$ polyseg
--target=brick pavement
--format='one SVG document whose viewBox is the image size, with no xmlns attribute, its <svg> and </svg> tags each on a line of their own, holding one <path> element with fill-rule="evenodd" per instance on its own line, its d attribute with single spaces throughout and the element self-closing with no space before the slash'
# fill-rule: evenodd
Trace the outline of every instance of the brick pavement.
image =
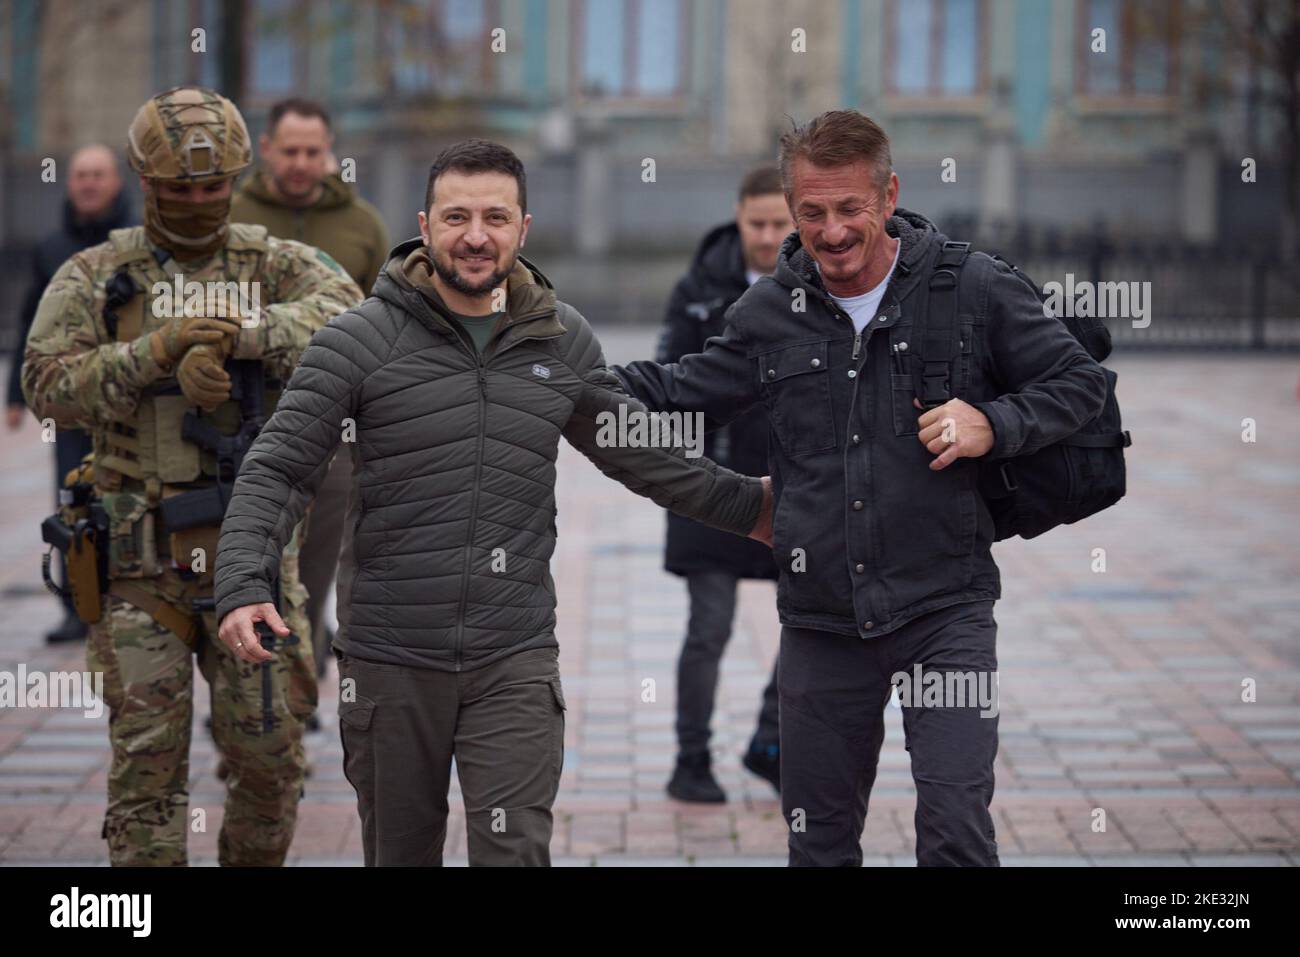
<svg viewBox="0 0 1300 957">
<path fill-rule="evenodd" d="M 1005 864 L 1291 865 L 1300 860 L 1300 553 L 1298 364 L 1284 357 L 1139 357 L 1116 359 L 1127 424 L 1138 438 L 1130 453 L 1130 497 L 1115 510 L 1038 540 L 999 545 L 1005 596 L 998 605 L 1001 709 L 995 814 Z M 559 543 L 555 559 L 562 669 L 568 705 L 565 765 L 551 853 L 559 865 L 783 864 L 786 833 L 774 793 L 739 766 L 779 634 L 768 583 L 744 584 L 736 629 L 724 663 L 713 738 L 719 777 L 732 802 L 703 809 L 668 800 L 662 789 L 673 762 L 673 675 L 686 609 L 683 583 L 660 570 L 663 518 L 656 508 L 605 479 L 566 446 L 559 464 Z M 104 863 L 100 834 L 106 771 L 106 723 L 71 711 L 0 708 L 0 864 Z M 80 649 L 46 649 L 40 637 L 59 615 L 39 583 L 37 524 L 47 510 L 49 455 L 32 420 L 21 433 L 0 437 L 0 671 L 81 669 Z M 292 860 L 300 864 L 359 864 L 361 851 L 353 793 L 342 775 L 333 683 L 322 687 L 324 731 L 310 737 L 314 773 L 302 807 Z M 892 707 L 863 845 L 870 864 L 913 865 L 913 790 L 898 711 Z M 214 863 L 223 792 L 200 720 L 208 705 L 200 694 L 192 763 L 192 804 L 207 813 L 207 830 L 190 836 L 194 862 Z M 654 331 L 637 329 L 604 334 L 611 362 L 647 353 Z M 464 863 L 464 826 L 454 779 L 448 863 Z M 1241 420 L 1257 422 L 1258 442 L 1241 442 Z M 1256 681 L 1257 701 L 1242 703 L 1242 681 Z M 1091 571 L 1096 548 L 1105 549 L 1106 572 Z M 644 680 L 656 681 L 656 701 L 642 702 Z"/>
</svg>

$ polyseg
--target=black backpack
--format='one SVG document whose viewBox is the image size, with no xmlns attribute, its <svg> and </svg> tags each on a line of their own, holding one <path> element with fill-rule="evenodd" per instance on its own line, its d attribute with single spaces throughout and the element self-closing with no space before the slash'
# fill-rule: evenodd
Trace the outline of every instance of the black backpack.
<svg viewBox="0 0 1300 957">
<path fill-rule="evenodd" d="M 1107 382 L 1107 397 L 1101 414 L 1077 432 L 1034 453 L 1005 459 L 985 459 L 980 462 L 979 489 L 993 517 L 997 541 L 1018 535 L 1029 540 L 1061 524 L 1071 524 L 1115 504 L 1126 492 L 1126 470 L 1123 450 L 1131 444 L 1130 433 L 1122 429 L 1120 412 L 1115 395 L 1116 372 L 1103 367 Z M 921 347 L 911 355 L 915 395 L 927 410 L 948 401 L 951 365 L 960 355 L 957 291 L 960 270 L 970 251 L 970 243 L 946 241 L 929 282 L 926 299 L 916 319 L 912 339 Z M 1096 317 L 1057 316 L 1098 363 L 1108 358 L 1112 348 L 1110 332 Z M 1043 301 L 1045 296 L 1026 275 L 998 255 L 990 258 L 1003 263 Z"/>
</svg>

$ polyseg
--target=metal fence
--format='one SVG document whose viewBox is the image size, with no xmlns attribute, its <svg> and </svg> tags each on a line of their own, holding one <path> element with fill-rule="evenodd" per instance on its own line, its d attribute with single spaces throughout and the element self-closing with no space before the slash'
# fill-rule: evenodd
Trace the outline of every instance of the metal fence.
<svg viewBox="0 0 1300 957">
<path fill-rule="evenodd" d="M 1190 245 L 1176 240 L 1118 239 L 1103 229 L 1069 233 L 1049 228 L 1019 227 L 978 233 L 973 219 L 949 218 L 942 227 L 952 238 L 971 238 L 975 248 L 998 254 L 1015 264 L 1042 289 L 1055 282 L 1068 292 L 1071 276 L 1076 288 L 1086 281 L 1095 290 L 1103 284 L 1144 284 L 1146 315 L 1141 319 L 1130 316 L 1105 317 L 1117 347 L 1282 350 L 1300 350 L 1300 264 L 1282 259 L 1279 242 L 1264 236 L 1252 241 L 1210 246 Z"/>
</svg>

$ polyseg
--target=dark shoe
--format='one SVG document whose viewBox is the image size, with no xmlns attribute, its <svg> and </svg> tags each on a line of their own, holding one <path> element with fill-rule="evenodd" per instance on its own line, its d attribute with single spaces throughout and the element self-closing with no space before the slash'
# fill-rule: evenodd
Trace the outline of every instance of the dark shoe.
<svg viewBox="0 0 1300 957">
<path fill-rule="evenodd" d="M 780 779 L 779 746 L 776 742 L 764 744 L 756 741 L 751 743 L 749 750 L 742 758 L 742 763 L 746 769 L 767 781 L 780 793 Z"/>
<path fill-rule="evenodd" d="M 83 622 L 73 613 L 67 612 L 63 621 L 60 625 L 46 634 L 45 639 L 47 644 L 54 644 L 78 641 L 84 641 L 88 631 L 87 625 Z"/>
<path fill-rule="evenodd" d="M 712 774 L 710 754 L 694 756 L 678 756 L 674 772 L 667 786 L 667 793 L 677 800 L 700 803 L 726 803 L 726 795 Z"/>
</svg>

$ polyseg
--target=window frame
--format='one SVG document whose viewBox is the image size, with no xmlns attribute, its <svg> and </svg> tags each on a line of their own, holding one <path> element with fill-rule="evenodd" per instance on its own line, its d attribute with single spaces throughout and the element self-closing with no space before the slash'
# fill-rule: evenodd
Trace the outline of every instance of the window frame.
<svg viewBox="0 0 1300 957">
<path fill-rule="evenodd" d="M 677 35 L 678 67 L 675 87 L 668 93 L 641 94 L 629 91 L 635 83 L 637 60 L 637 31 L 642 0 L 618 0 L 624 4 L 625 18 L 622 41 L 622 87 L 618 92 L 596 95 L 588 92 L 585 85 L 583 58 L 588 5 L 612 0 L 571 0 L 573 30 L 570 37 L 570 86 L 573 100 L 579 104 L 598 104 L 619 111 L 653 111 L 683 107 L 686 103 L 691 85 L 693 65 L 692 25 L 694 13 L 694 0 L 679 0 L 679 15 Z"/>
<path fill-rule="evenodd" d="M 1075 0 L 1075 45 L 1074 94 L 1079 108 L 1085 112 L 1163 112 L 1174 109 L 1178 100 L 1182 75 L 1182 0 L 1165 0 L 1169 5 L 1166 42 L 1168 57 L 1165 90 L 1161 92 L 1139 91 L 1135 88 L 1134 60 L 1136 44 L 1134 40 L 1136 9 L 1130 0 L 1117 0 L 1120 28 L 1120 59 L 1119 70 L 1120 88 L 1118 92 L 1093 92 L 1088 88 L 1089 76 L 1088 66 L 1091 56 L 1091 29 L 1089 12 L 1092 0 Z"/>
<path fill-rule="evenodd" d="M 884 92 L 886 100 L 893 108 L 908 111 L 963 112 L 978 112 L 986 106 L 990 88 L 989 56 L 990 52 L 990 0 L 975 0 L 976 34 L 976 56 L 975 85 L 971 90 L 962 92 L 945 92 L 942 88 L 943 47 L 946 0 L 930 0 L 931 18 L 927 49 L 927 88 L 924 92 L 901 91 L 896 83 L 898 62 L 896 34 L 899 24 L 899 3 L 919 0 L 886 0 L 884 7 Z"/>
</svg>

